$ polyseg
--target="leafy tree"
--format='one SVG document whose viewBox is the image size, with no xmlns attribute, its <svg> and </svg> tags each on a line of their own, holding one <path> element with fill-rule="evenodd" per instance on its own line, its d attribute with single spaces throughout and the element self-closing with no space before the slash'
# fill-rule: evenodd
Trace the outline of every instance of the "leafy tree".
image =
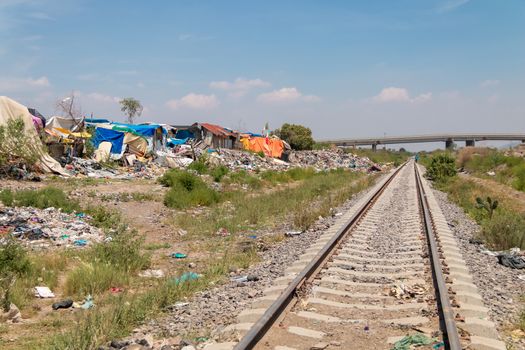
<svg viewBox="0 0 525 350">
<path fill-rule="evenodd" d="M 315 143 L 312 137 L 311 129 L 301 125 L 292 124 L 284 123 L 281 128 L 274 131 L 274 134 L 279 137 L 283 140 L 287 142 L 293 149 L 298 150 L 308 150 L 312 149 Z"/>
<path fill-rule="evenodd" d="M 140 116 L 143 110 L 143 107 L 139 101 L 131 97 L 127 97 L 129 98 L 125 98 L 120 101 L 121 107 L 121 111 L 125 113 L 126 114 L 128 123 L 133 124 L 134 122 L 135 117 L 136 117 Z"/>
<path fill-rule="evenodd" d="M 440 182 L 445 182 L 450 178 L 455 176 L 457 172 L 455 164 L 455 159 L 450 155 L 446 153 L 442 153 L 444 154 L 439 154 L 432 157 L 426 173 L 426 177 L 433 181 Z"/>
</svg>

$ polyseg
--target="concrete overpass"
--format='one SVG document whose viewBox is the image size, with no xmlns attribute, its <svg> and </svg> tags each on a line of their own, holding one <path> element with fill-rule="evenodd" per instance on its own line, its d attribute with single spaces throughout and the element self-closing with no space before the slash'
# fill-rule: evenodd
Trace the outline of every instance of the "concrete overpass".
<svg viewBox="0 0 525 350">
<path fill-rule="evenodd" d="M 525 133 L 465 133 L 457 134 L 441 134 L 402 136 L 393 136 L 372 138 L 344 139 L 318 140 L 318 142 L 324 142 L 344 147 L 371 146 L 375 150 L 377 145 L 400 144 L 416 143 L 439 142 L 444 142 L 447 149 L 448 148 L 452 148 L 455 141 L 464 141 L 467 146 L 475 146 L 475 141 L 520 141 L 525 144 Z"/>
</svg>

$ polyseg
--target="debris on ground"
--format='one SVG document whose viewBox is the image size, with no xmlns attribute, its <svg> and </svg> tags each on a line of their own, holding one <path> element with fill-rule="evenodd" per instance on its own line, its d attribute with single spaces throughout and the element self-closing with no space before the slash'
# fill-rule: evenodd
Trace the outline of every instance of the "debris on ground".
<svg viewBox="0 0 525 350">
<path fill-rule="evenodd" d="M 409 350 L 413 348 L 413 344 L 414 346 L 425 345 L 429 345 L 437 341 L 434 339 L 430 338 L 425 335 L 421 334 L 415 334 L 413 335 L 408 335 L 403 338 L 395 343 L 392 349 L 393 350 Z"/>
<path fill-rule="evenodd" d="M 521 256 L 516 254 L 510 253 L 503 253 L 498 255 L 497 254 L 498 262 L 502 265 L 510 268 L 517 269 L 525 269 L 525 259 Z"/>
<path fill-rule="evenodd" d="M 55 295 L 48 287 L 42 286 L 39 286 L 35 287 L 35 296 L 36 296 L 40 298 L 54 298 L 55 296 Z"/>
<path fill-rule="evenodd" d="M 139 274 L 140 277 L 153 278 L 161 278 L 165 275 L 163 271 L 159 269 L 149 269 L 147 270 L 141 271 Z"/>
<path fill-rule="evenodd" d="M 12 303 L 11 303 L 8 310 L 6 311 L 5 312 L 3 308 L 0 309 L 0 323 L 18 323 L 22 321 L 22 317 L 20 311 L 16 305 Z"/>
<path fill-rule="evenodd" d="M 394 296 L 398 299 L 411 299 L 416 297 L 416 296 L 425 294 L 426 290 L 427 290 L 424 286 L 419 284 L 410 285 L 399 283 L 391 287 L 389 293 L 390 296 Z"/>
<path fill-rule="evenodd" d="M 88 223 L 89 217 L 84 214 L 80 216 L 64 213 L 59 210 L 54 208 L 40 209 L 25 207 L 18 207 L 14 208 L 6 207 L 0 209 L 0 242 L 6 238 L 8 234 L 20 241 L 24 245 L 28 246 L 34 249 L 48 249 L 61 246 L 70 247 L 83 247 L 92 243 L 103 241 L 104 235 L 102 231 Z"/>
<path fill-rule="evenodd" d="M 173 279 L 173 280 L 176 285 L 189 281 L 195 280 L 201 277 L 200 276 L 200 275 L 194 272 L 185 272 L 179 277 Z"/>
<path fill-rule="evenodd" d="M 72 307 L 74 302 L 73 301 L 72 299 L 66 299 L 52 304 L 52 309 L 55 310 L 62 309 L 62 308 L 66 309 Z"/>
</svg>

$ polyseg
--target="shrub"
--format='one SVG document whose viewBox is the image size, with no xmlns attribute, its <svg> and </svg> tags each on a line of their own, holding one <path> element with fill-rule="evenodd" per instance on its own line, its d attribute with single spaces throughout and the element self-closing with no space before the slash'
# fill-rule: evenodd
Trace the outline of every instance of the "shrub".
<svg viewBox="0 0 525 350">
<path fill-rule="evenodd" d="M 513 184 L 514 188 L 515 188 L 520 191 L 525 191 L 525 164 L 522 164 L 514 168 L 514 173 L 515 179 Z"/>
<path fill-rule="evenodd" d="M 447 153 L 443 153 L 433 156 L 430 161 L 430 165 L 427 167 L 426 177 L 433 181 L 438 182 L 445 182 L 452 177 L 456 175 L 455 161 L 453 157 Z"/>
<path fill-rule="evenodd" d="M 208 206 L 219 201 L 219 195 L 215 190 L 211 189 L 197 176 L 186 171 L 176 170 L 174 169 L 165 174 L 160 180 L 160 182 L 171 187 L 164 197 L 164 204 L 169 207 L 183 209 L 198 205 Z"/>
<path fill-rule="evenodd" d="M 482 237 L 493 249 L 502 250 L 509 249 L 514 247 L 525 248 L 525 219 L 522 215 L 506 210 L 498 210 L 491 220 L 485 221 L 482 226 Z"/>
<path fill-rule="evenodd" d="M 43 209 L 51 207 L 59 208 L 66 212 L 79 211 L 80 207 L 78 202 L 67 198 L 67 195 L 60 189 L 51 186 L 36 190 L 22 190 L 14 192 L 7 190 L 0 191 L 0 199 L 6 206 L 22 206 L 33 207 Z"/>
<path fill-rule="evenodd" d="M 188 167 L 188 169 L 193 170 L 200 174 L 205 174 L 209 171 L 208 166 L 206 163 L 206 158 L 205 156 L 201 156 L 199 159 L 191 163 Z"/>
<path fill-rule="evenodd" d="M 213 178 L 215 182 L 220 182 L 225 175 L 228 174 L 229 170 L 226 166 L 222 165 L 220 165 L 218 166 L 213 168 L 210 172 L 210 174 Z"/>
<path fill-rule="evenodd" d="M 35 140 L 33 136 L 27 133 L 25 129 L 25 124 L 22 118 L 15 118 L 13 119 L 9 119 L 5 125 L 0 125 L 0 166 L 4 166 L 7 162 L 19 162 L 32 167 L 39 159 L 43 151 L 38 140 Z"/>
<path fill-rule="evenodd" d="M 30 272 L 31 268 L 30 260 L 27 256 L 26 251 L 17 243 L 12 239 L 8 239 L 6 243 L 0 246 L 0 306 L 4 311 L 8 310 L 12 300 L 11 294 L 12 288 L 17 278 Z"/>
</svg>

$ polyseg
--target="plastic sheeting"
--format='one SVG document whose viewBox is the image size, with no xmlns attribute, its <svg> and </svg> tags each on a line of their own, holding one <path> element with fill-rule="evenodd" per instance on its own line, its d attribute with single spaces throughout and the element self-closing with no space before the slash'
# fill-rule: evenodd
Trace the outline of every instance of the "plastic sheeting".
<svg viewBox="0 0 525 350">
<path fill-rule="evenodd" d="M 255 137 L 245 138 L 241 139 L 242 144 L 244 149 L 255 152 L 263 152 L 267 156 L 276 158 L 280 158 L 283 152 L 284 148 L 284 144 L 282 140 L 273 138 Z"/>
<path fill-rule="evenodd" d="M 117 131 L 109 129 L 101 128 L 96 128 L 95 132 L 91 140 L 94 146 L 94 147 L 98 148 L 101 142 L 110 142 L 112 145 L 111 149 L 111 153 L 118 154 L 122 153 L 122 149 L 125 135 L 124 132 Z"/>
<path fill-rule="evenodd" d="M 33 125 L 32 116 L 26 107 L 15 101 L 5 96 L 0 96 L 0 125 L 6 125 L 9 119 L 21 118 L 24 123 L 24 129 L 27 135 L 33 139 L 36 146 L 40 146 L 42 145 L 40 140 Z M 37 165 L 43 172 L 54 172 L 64 176 L 70 176 L 62 167 L 59 163 L 46 153 L 43 151 L 43 147 L 38 147 L 41 151 L 41 158 Z"/>
</svg>

